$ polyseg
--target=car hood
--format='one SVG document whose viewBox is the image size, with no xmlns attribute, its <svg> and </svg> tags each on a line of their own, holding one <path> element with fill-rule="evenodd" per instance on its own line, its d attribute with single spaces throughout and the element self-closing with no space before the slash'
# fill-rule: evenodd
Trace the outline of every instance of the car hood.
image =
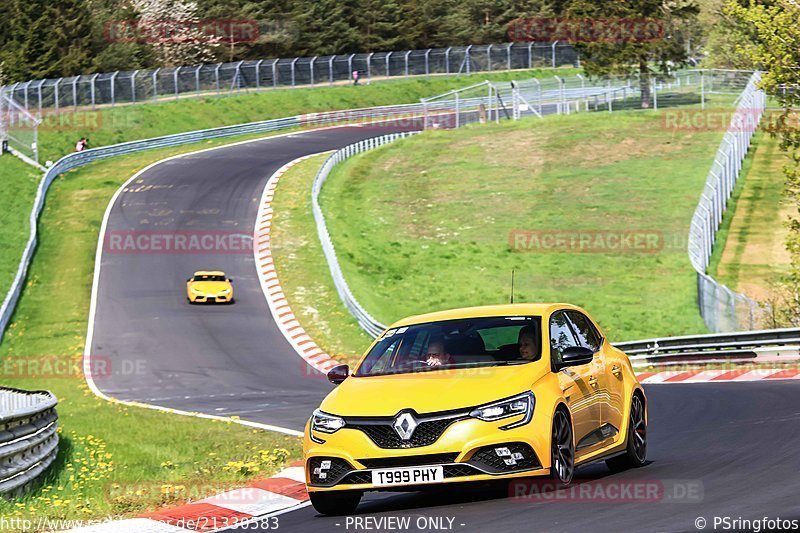
<svg viewBox="0 0 800 533">
<path fill-rule="evenodd" d="M 325 398 L 320 407 L 321 411 L 342 416 L 393 416 L 403 409 L 412 409 L 419 414 L 472 407 L 491 402 L 527 391 L 544 373 L 541 365 L 528 364 L 516 366 L 504 366 L 454 370 L 441 370 L 383 376 L 360 377 L 350 376 Z"/>
<path fill-rule="evenodd" d="M 227 282 L 215 281 L 202 281 L 200 282 L 194 282 L 191 284 L 191 288 L 206 293 L 217 293 L 222 291 L 230 287 L 230 284 Z"/>
</svg>

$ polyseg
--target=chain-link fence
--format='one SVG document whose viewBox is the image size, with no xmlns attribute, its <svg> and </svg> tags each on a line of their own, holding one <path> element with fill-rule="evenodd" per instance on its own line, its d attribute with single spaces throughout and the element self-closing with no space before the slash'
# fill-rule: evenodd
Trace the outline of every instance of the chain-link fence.
<svg viewBox="0 0 800 533">
<path fill-rule="evenodd" d="M 2 145 L 0 152 L 10 151 L 32 163 L 38 164 L 38 127 L 41 121 L 7 95 L 0 94 L 0 141 Z"/>
<path fill-rule="evenodd" d="M 724 332 L 758 328 L 760 320 L 760 308 L 757 302 L 722 285 L 706 273 L 711 257 L 717 233 L 727 207 L 727 203 L 739 177 L 744 159 L 750 146 L 751 140 L 766 106 L 766 94 L 756 87 L 761 77 L 759 71 L 751 74 L 739 99 L 737 109 L 731 120 L 708 175 L 703 193 L 692 220 L 689 235 L 689 257 L 697 273 L 698 303 L 702 317 L 710 330 L 716 332 Z"/>
<path fill-rule="evenodd" d="M 453 75 L 506 70 L 577 65 L 579 60 L 577 52 L 568 43 L 512 43 L 493 45 L 476 45 L 435 49 L 365 53 L 344 55 L 270 59 L 107 73 L 22 82 L 0 88 L 0 93 L 10 96 L 26 109 L 41 116 L 47 109 L 57 112 L 61 109 L 125 103 L 137 103 L 197 95 L 221 95 L 242 91 L 284 87 L 331 85 L 338 83 L 354 83 L 357 75 L 359 83 L 368 83 L 374 79 L 429 75 Z"/>
<path fill-rule="evenodd" d="M 685 106 L 699 106 L 702 111 L 711 100 L 718 106 L 733 109 L 734 95 L 739 95 L 747 84 L 752 72 L 707 70 L 690 70 L 677 72 L 668 76 L 654 76 L 645 80 L 643 85 L 641 78 L 613 77 L 599 79 L 579 75 L 539 79 L 535 78 L 504 83 L 487 81 L 423 99 L 425 128 L 455 128 L 476 122 L 498 121 L 502 118 L 517 119 L 524 117 L 591 111 L 652 110 Z M 678 117 L 671 117 L 677 125 Z M 731 95 L 728 99 L 719 95 Z"/>
</svg>

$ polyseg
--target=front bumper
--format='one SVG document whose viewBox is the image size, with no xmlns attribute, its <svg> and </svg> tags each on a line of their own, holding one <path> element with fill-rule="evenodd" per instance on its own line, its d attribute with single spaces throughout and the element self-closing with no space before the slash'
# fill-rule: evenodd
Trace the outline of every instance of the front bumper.
<svg viewBox="0 0 800 533">
<path fill-rule="evenodd" d="M 221 294 L 213 295 L 190 295 L 190 301 L 194 303 L 228 303 L 233 300 L 233 295 L 231 292 L 230 294 L 220 295 Z"/>
<path fill-rule="evenodd" d="M 549 446 L 550 420 L 538 420 L 535 412 L 532 421 L 524 426 L 508 430 L 499 429 L 515 419 L 507 419 L 496 422 L 487 422 L 471 418 L 459 420 L 449 425 L 432 444 L 408 448 L 381 448 L 362 430 L 345 427 L 331 434 L 314 432 L 314 439 L 325 441 L 321 444 L 310 438 L 310 426 L 306 426 L 304 450 L 306 481 L 309 492 L 345 490 L 407 490 L 411 487 L 419 487 L 430 483 L 410 483 L 405 485 L 377 486 L 372 483 L 372 472 L 377 469 L 416 466 L 442 466 L 445 478 L 439 483 L 471 482 L 549 474 Z M 510 454 L 518 454 L 512 465 L 505 462 L 512 457 L 498 455 L 497 448 L 507 448 Z M 323 479 L 319 477 L 322 461 L 331 461 Z"/>
</svg>

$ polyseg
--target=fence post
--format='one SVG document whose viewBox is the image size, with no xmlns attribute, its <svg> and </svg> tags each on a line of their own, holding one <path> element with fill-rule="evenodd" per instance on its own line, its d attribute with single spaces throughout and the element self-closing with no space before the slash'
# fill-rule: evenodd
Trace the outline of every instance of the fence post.
<svg viewBox="0 0 800 533">
<path fill-rule="evenodd" d="M 258 60 L 255 65 L 256 90 L 260 89 L 260 69 L 261 65 L 263 62 L 263 60 Z"/>
<path fill-rule="evenodd" d="M 153 91 L 153 100 L 155 101 L 157 98 L 157 75 L 160 70 L 160 68 L 156 68 L 152 73 Z"/>
<path fill-rule="evenodd" d="M 455 117 L 455 128 L 457 129 L 459 128 L 460 120 L 460 114 L 459 95 L 457 91 L 455 94 L 455 110 L 456 108 Z"/>
<path fill-rule="evenodd" d="M 33 80 L 28 80 L 24 85 L 24 105 L 25 109 L 29 112 L 28 97 L 28 89 Z"/>
<path fill-rule="evenodd" d="M 533 42 L 529 42 L 527 49 L 528 53 L 528 69 L 532 69 L 532 54 Z"/>
<path fill-rule="evenodd" d="M 473 45 L 470 45 L 466 47 L 465 52 L 465 58 L 466 74 L 470 74 L 471 67 L 470 62 L 470 51 Z"/>
<path fill-rule="evenodd" d="M 173 77 L 174 93 L 176 100 L 179 98 L 179 94 L 178 79 L 179 73 L 182 67 L 181 68 L 180 66 L 175 69 L 173 73 Z"/>
<path fill-rule="evenodd" d="M 202 68 L 202 64 L 195 69 L 195 77 L 196 91 L 197 95 L 200 95 L 201 91 L 200 72 Z"/>
<path fill-rule="evenodd" d="M 59 111 L 59 85 L 63 79 L 64 78 L 60 78 L 55 82 L 54 87 L 54 99 L 55 111 L 57 115 Z"/>
<path fill-rule="evenodd" d="M 374 52 L 372 52 L 368 54 L 367 59 L 367 74 L 368 84 L 372 83 L 371 82 L 371 63 L 372 57 L 374 54 Z"/>
<path fill-rule="evenodd" d="M 508 43 L 507 48 L 507 70 L 511 71 L 512 67 L 511 52 L 511 48 L 513 43 Z"/>
<path fill-rule="evenodd" d="M 557 40 L 552 43 L 552 47 L 551 54 L 552 54 L 551 58 L 552 68 L 556 68 L 557 64 L 556 57 L 556 47 L 559 41 Z"/>
<path fill-rule="evenodd" d="M 492 46 L 490 43 L 487 47 L 487 70 L 489 71 L 493 70 L 491 68 L 491 52 Z"/>
<path fill-rule="evenodd" d="M 452 47 L 448 47 L 445 51 L 445 59 L 446 75 L 450 75 L 450 61 L 449 57 Z"/>
<path fill-rule="evenodd" d="M 115 82 L 116 78 L 119 73 L 119 71 L 115 71 L 112 75 L 110 79 L 110 86 L 111 106 L 114 107 L 115 105 Z"/>
<path fill-rule="evenodd" d="M 386 76 L 387 77 L 391 76 L 390 75 L 390 58 L 393 52 L 388 52 L 385 58 Z"/>
<path fill-rule="evenodd" d="M 215 84 L 217 96 L 221 95 L 220 94 L 220 79 L 219 72 L 222 65 L 222 63 L 220 63 L 215 66 Z"/>
<path fill-rule="evenodd" d="M 348 74 L 348 79 L 352 81 L 352 76 L 353 70 L 352 61 L 355 55 L 356 54 L 351 54 L 348 58 L 348 69 L 347 76 Z"/>
<path fill-rule="evenodd" d="M 38 118 L 40 118 L 41 120 L 42 114 L 42 86 L 46 80 L 42 79 L 39 84 L 37 88 L 38 98 Z"/>
<path fill-rule="evenodd" d="M 329 85 L 333 87 L 334 79 L 334 74 L 333 65 L 335 57 L 336 56 L 331 56 L 330 60 L 329 61 Z"/>
<path fill-rule="evenodd" d="M 701 109 L 705 110 L 705 87 L 704 89 L 705 83 L 705 70 L 701 70 L 700 82 L 701 94 Z"/>
<path fill-rule="evenodd" d="M 277 81 L 278 77 L 277 68 L 278 59 L 275 59 L 272 63 L 271 67 L 273 83 L 273 88 L 277 88 Z"/>
<path fill-rule="evenodd" d="M 313 88 L 314 84 L 314 64 L 318 56 L 313 56 L 309 64 L 310 72 L 310 84 Z"/>
<path fill-rule="evenodd" d="M 96 84 L 96 80 L 99 75 L 100 74 L 94 74 L 90 80 L 91 84 L 91 109 L 94 110 L 95 108 L 95 98 Z M 27 106 L 27 97 L 26 99 L 26 108 Z"/>
<path fill-rule="evenodd" d="M 72 84 L 73 102 L 74 109 L 77 110 L 77 83 L 79 79 L 79 76 L 76 76 L 73 80 Z"/>
<path fill-rule="evenodd" d="M 411 52 L 409 49 L 404 56 L 405 72 L 406 79 L 409 75 L 409 56 Z"/>
<path fill-rule="evenodd" d="M 428 77 L 429 75 L 429 56 L 431 52 L 431 49 L 427 49 L 425 53 L 425 76 Z"/>
<path fill-rule="evenodd" d="M 657 80 L 653 77 L 651 75 L 651 85 L 653 89 L 653 100 L 654 110 L 658 110 L 657 88 Z"/>
</svg>

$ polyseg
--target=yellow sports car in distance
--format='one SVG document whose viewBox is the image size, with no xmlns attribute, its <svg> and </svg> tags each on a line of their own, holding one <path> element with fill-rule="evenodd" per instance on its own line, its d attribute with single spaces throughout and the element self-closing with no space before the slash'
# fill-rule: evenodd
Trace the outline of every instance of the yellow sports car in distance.
<svg viewBox="0 0 800 533">
<path fill-rule="evenodd" d="M 351 514 L 366 490 L 409 490 L 428 485 L 548 475 L 555 486 L 570 484 L 576 467 L 603 460 L 612 470 L 643 466 L 646 457 L 647 399 L 626 355 L 608 342 L 601 330 L 582 308 L 566 304 L 513 304 L 452 310 L 407 318 L 392 325 L 375 340 L 352 372 L 345 364 L 332 368 L 327 377 L 338 386 L 327 396 L 306 425 L 304 443 L 306 482 L 312 504 L 321 514 Z"/>
<path fill-rule="evenodd" d="M 234 296 L 232 282 L 223 271 L 198 271 L 186 281 L 187 300 L 191 303 L 234 303 Z"/>
</svg>

